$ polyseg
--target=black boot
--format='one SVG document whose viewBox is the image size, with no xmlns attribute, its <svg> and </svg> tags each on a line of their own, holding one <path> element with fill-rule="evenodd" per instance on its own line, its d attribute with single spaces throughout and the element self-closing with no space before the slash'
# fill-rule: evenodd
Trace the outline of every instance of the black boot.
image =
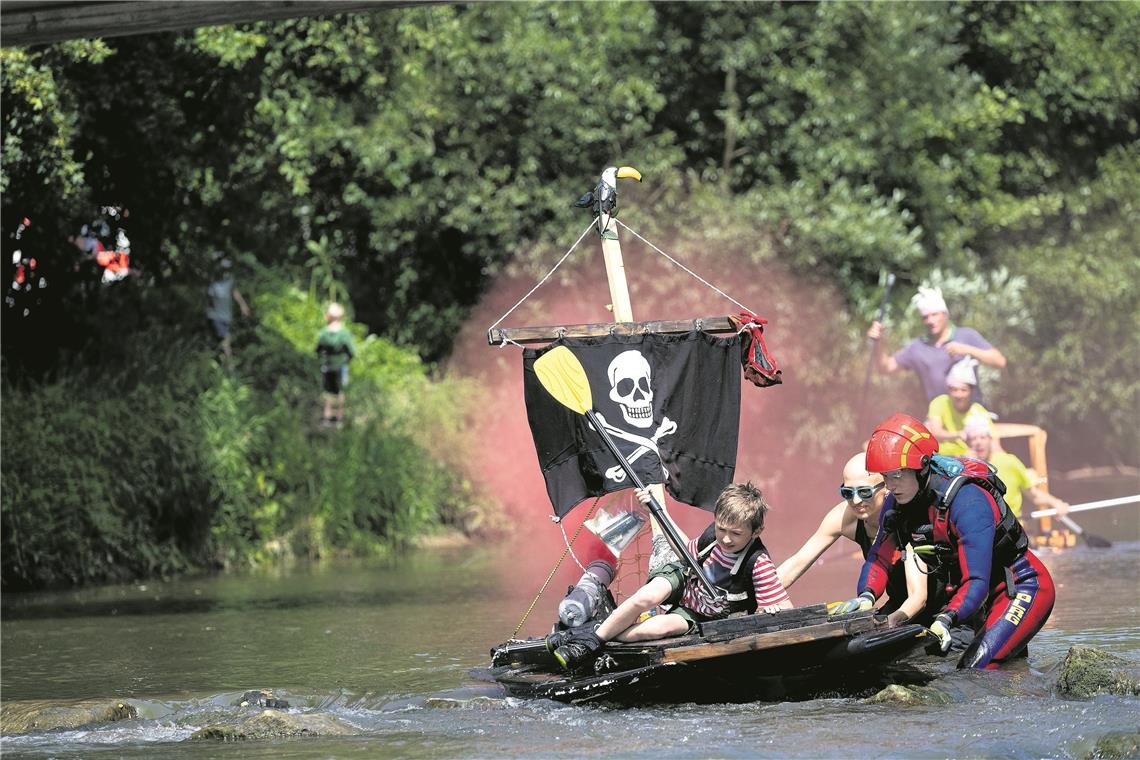
<svg viewBox="0 0 1140 760">
<path fill-rule="evenodd" d="M 579 669 L 587 665 L 595 658 L 603 643 L 594 631 L 590 630 L 576 634 L 563 644 L 554 650 L 554 656 L 566 671 L 571 671 Z"/>
<path fill-rule="evenodd" d="M 557 649 L 570 641 L 574 634 L 573 629 L 562 629 L 553 632 L 545 637 L 545 644 L 547 651 L 553 653 Z"/>
</svg>

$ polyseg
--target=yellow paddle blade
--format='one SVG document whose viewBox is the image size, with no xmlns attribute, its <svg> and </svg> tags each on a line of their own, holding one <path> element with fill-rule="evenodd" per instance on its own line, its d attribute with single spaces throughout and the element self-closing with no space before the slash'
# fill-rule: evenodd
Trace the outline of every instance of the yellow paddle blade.
<svg viewBox="0 0 1140 760">
<path fill-rule="evenodd" d="M 533 366 L 539 381 L 555 400 L 579 414 L 584 414 L 592 408 L 592 398 L 588 380 L 584 369 L 577 357 L 565 346 L 558 346 L 536 359 Z"/>
</svg>

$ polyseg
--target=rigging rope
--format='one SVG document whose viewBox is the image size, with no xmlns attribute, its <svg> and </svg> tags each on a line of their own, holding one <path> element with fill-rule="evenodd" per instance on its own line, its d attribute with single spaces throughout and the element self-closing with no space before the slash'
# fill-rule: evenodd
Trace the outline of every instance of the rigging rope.
<svg viewBox="0 0 1140 760">
<path fill-rule="evenodd" d="M 655 252 L 716 293 L 745 311 L 755 314 L 753 310 L 735 299 L 705 279 L 636 231 L 614 216 L 613 221 L 651 248 Z M 574 251 L 589 232 L 595 226 L 592 220 L 574 243 L 563 255 L 553 267 L 519 300 L 488 328 L 488 332 L 496 327 L 543 285 Z M 504 337 L 500 347 L 504 347 L 509 343 L 519 344 Z"/>
<path fill-rule="evenodd" d="M 715 292 L 744 310 L 754 314 L 755 312 L 710 283 L 641 235 L 636 231 L 615 217 L 614 221 L 666 259 Z"/>
<path fill-rule="evenodd" d="M 511 636 L 512 640 L 516 637 L 540 599 L 568 554 L 572 554 L 571 547 L 583 528 L 586 521 L 590 519 L 600 500 L 600 495 L 595 500 L 582 522 L 574 533 L 574 537 L 566 542 L 566 547 L 534 598 Z M 581 568 L 581 564 L 575 555 L 575 560 Z M 561 520 L 557 520 L 559 524 L 561 528 Z M 563 528 L 564 539 L 566 534 Z"/>
<path fill-rule="evenodd" d="M 592 220 L 574 243 L 559 260 L 540 281 L 505 313 L 488 328 L 488 330 L 495 328 L 508 316 L 533 294 L 537 289 L 543 285 L 564 262 L 578 246 L 584 238 L 594 226 L 594 222 Z M 504 339 L 504 346 L 506 342 Z"/>
</svg>

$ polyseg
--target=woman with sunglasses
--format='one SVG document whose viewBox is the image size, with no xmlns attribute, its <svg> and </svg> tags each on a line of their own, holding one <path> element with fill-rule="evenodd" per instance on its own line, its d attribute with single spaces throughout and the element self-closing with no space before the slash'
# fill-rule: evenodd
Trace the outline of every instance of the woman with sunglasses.
<svg viewBox="0 0 1140 760">
<path fill-rule="evenodd" d="M 839 606 L 841 612 L 869 608 L 884 591 L 899 547 L 905 541 L 928 551 L 938 574 L 944 577 L 954 593 L 929 626 L 944 654 L 952 644 L 950 628 L 956 624 L 972 627 L 977 635 L 958 662 L 958 668 L 992 669 L 1025 651 L 1028 642 L 1047 621 L 1055 601 L 1055 587 L 1049 572 L 1028 547 L 1028 539 L 989 475 L 976 474 L 970 460 L 936 456 L 939 444 L 931 432 L 915 418 L 899 413 L 880 423 L 869 440 L 866 456 L 867 472 L 882 473 L 889 494 L 882 508 L 881 527 L 860 575 L 859 596 Z"/>
<path fill-rule="evenodd" d="M 843 470 L 843 480 L 838 490 L 843 500 L 828 511 L 816 531 L 800 549 L 780 565 L 777 572 L 780 581 L 786 589 L 802 576 L 826 550 L 842 537 L 854 542 L 859 546 L 865 560 L 878 530 L 880 512 L 886 496 L 882 475 L 866 471 L 864 453 L 860 452 L 848 460 Z M 933 616 L 926 613 L 931 576 L 925 575 L 925 566 L 909 551 L 906 562 L 898 564 L 891 574 L 886 591 L 889 601 L 880 609 L 893 627 L 912 620 L 927 625 Z"/>
</svg>

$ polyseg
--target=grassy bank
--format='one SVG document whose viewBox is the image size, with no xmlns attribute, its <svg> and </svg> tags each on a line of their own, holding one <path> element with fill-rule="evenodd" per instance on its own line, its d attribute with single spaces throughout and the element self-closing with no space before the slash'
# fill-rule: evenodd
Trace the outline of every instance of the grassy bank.
<svg viewBox="0 0 1140 760">
<path fill-rule="evenodd" d="M 451 381 L 435 381 L 415 354 L 353 327 L 358 348 L 348 391 L 348 424 L 340 431 L 319 428 L 319 369 L 313 350 L 324 304 L 309 294 L 266 276 L 243 283 L 254 308 L 252 318 L 236 322 L 234 360 L 227 363 L 199 327 L 198 292 L 162 292 L 126 285 L 120 293 L 106 292 L 105 305 L 120 307 L 112 320 L 93 315 L 91 340 L 47 377 L 35 379 L 6 370 L 3 382 L 2 565 L 4 590 L 45 588 L 125 580 L 248 565 L 287 558 L 382 554 L 445 526 L 471 530 L 485 513 L 457 464 L 465 443 L 463 403 L 470 392 Z"/>
</svg>

